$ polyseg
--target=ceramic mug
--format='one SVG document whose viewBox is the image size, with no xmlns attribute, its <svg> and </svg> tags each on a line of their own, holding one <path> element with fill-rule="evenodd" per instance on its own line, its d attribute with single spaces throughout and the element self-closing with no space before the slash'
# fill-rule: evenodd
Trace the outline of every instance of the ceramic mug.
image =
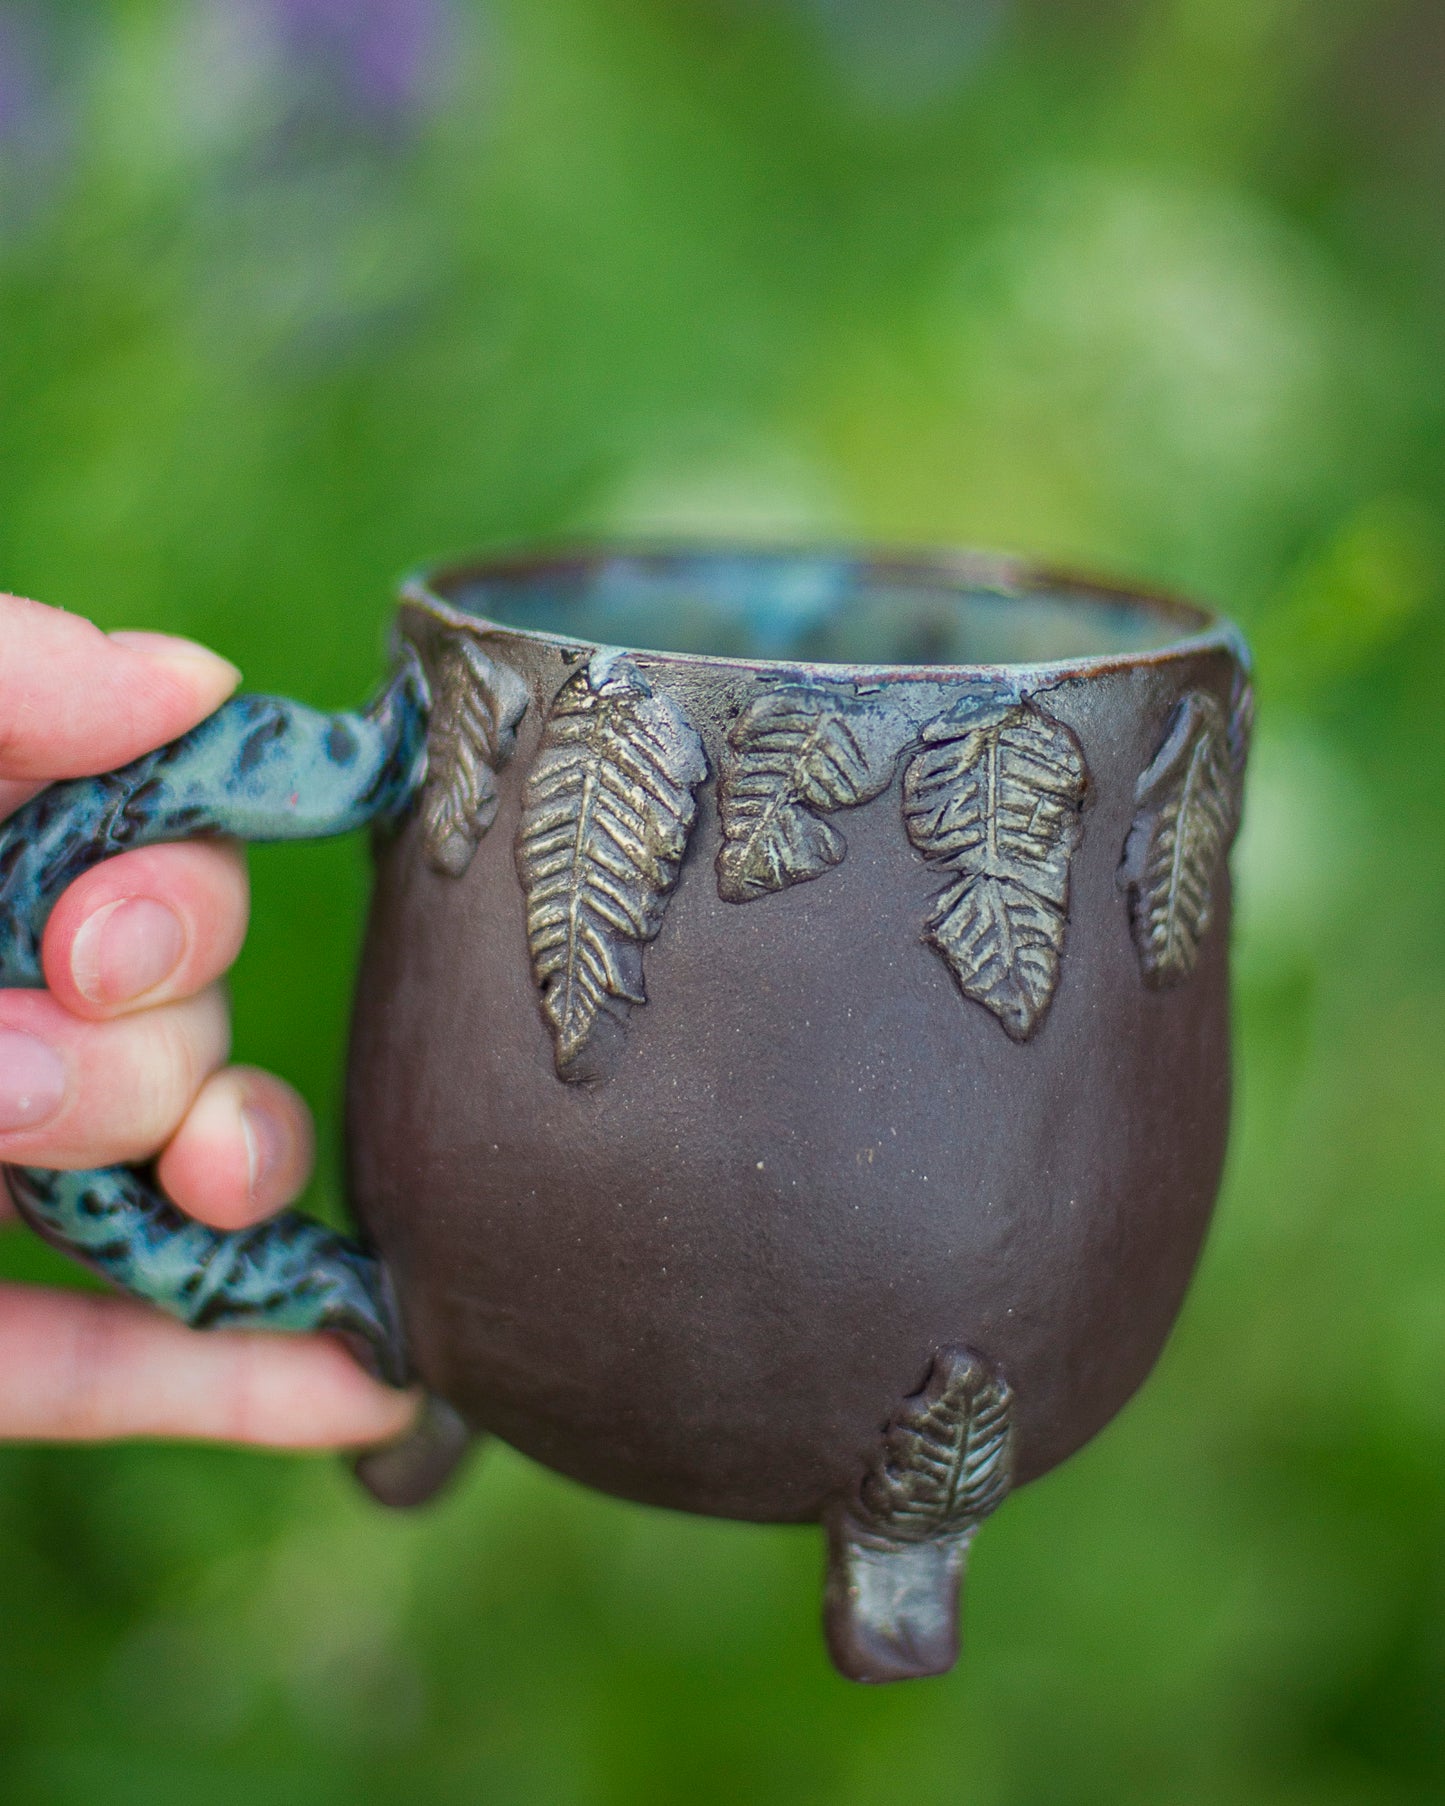
<svg viewBox="0 0 1445 1806">
<path fill-rule="evenodd" d="M 990 556 L 616 550 L 492 559 L 413 580 L 402 590 L 392 681 L 364 715 L 326 716 L 278 698 L 240 696 L 182 739 L 110 776 L 52 785 L 0 829 L 0 983 L 38 985 L 45 916 L 65 884 L 110 852 L 205 833 L 275 841 L 374 827 L 377 872 L 351 1036 L 346 1144 L 356 1243 L 292 1213 L 232 1235 L 181 1218 L 140 1170 L 7 1171 L 17 1206 L 37 1231 L 116 1283 L 191 1323 L 337 1332 L 392 1383 L 421 1380 L 435 1403 L 409 1442 L 360 1464 L 379 1497 L 410 1503 L 435 1488 L 471 1436 L 490 1431 L 552 1467 L 622 1497 L 699 1513 L 827 1526 L 826 1629 L 839 1668 L 866 1681 L 942 1672 L 956 1655 L 958 1587 L 974 1530 L 1009 1490 L 1063 1460 L 1112 1417 L 1148 1373 L 1180 1307 L 1218 1187 L 1229 1109 L 1227 853 L 1238 822 L 1251 709 L 1247 654 L 1233 627 L 1189 605 Z"/>
</svg>

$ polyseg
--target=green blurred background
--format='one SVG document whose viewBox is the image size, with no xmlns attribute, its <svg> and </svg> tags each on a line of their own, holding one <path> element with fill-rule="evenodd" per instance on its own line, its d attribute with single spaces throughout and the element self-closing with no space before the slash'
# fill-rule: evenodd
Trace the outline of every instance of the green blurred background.
<svg viewBox="0 0 1445 1806">
<path fill-rule="evenodd" d="M 671 1803 L 1374 1806 L 1445 1798 L 1445 973 L 1441 557 L 1445 528 L 1445 14 L 1436 0 L 687 0 L 0 0 L 0 585 L 121 625 L 197 634 L 241 663 L 249 685 L 349 705 L 379 674 L 392 579 L 424 556 L 535 536 L 650 529 L 1003 544 L 1206 594 L 1238 615 L 1258 649 L 1261 725 L 1239 870 L 1240 1113 L 1220 1216 L 1190 1306 L 1151 1386 L 1085 1454 L 1008 1505 L 977 1546 L 964 1662 L 949 1680 L 870 1693 L 831 1676 L 816 1628 L 820 1552 L 813 1534 L 683 1520 L 593 1497 L 495 1448 L 435 1510 L 387 1518 L 332 1463 L 183 1448 L 0 1451 L 0 1801 L 9 1806 Z M 235 979 L 239 1053 L 285 1072 L 317 1102 L 329 1155 L 311 1202 L 337 1210 L 336 1112 L 348 987 L 367 879 L 354 843 L 256 854 L 256 927 Z M 0 1240 L 6 1272 L 52 1277 L 51 1260 L 14 1232 Z"/>
</svg>

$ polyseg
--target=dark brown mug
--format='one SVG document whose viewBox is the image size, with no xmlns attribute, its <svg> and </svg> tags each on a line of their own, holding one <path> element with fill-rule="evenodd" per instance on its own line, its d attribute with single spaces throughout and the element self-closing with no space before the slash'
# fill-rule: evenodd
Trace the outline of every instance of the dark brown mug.
<svg viewBox="0 0 1445 1806">
<path fill-rule="evenodd" d="M 408 1501 L 436 1484 L 468 1435 L 490 1431 L 549 1466 L 619 1496 L 697 1513 L 828 1526 L 827 1635 L 840 1669 L 866 1681 L 940 1672 L 955 1659 L 959 1581 L 973 1531 L 1009 1490 L 1058 1464 L 1109 1420 L 1149 1372 L 1181 1304 L 1217 1189 L 1229 1115 L 1228 872 L 1251 716 L 1247 656 L 1236 630 L 1191 606 L 989 556 L 606 550 L 489 560 L 409 582 L 401 596 L 397 678 L 368 716 L 323 717 L 276 699 L 241 698 L 174 747 L 108 779 L 51 788 L 0 835 L 0 936 L 7 982 L 28 982 L 46 907 L 76 870 L 120 846 L 205 831 L 274 839 L 377 821 L 377 877 L 351 1035 L 346 1152 L 361 1248 L 292 1216 L 238 1238 L 187 1225 L 128 1168 L 81 1176 L 10 1170 L 16 1201 L 44 1235 L 190 1321 L 338 1330 L 390 1379 L 419 1378 L 437 1402 L 422 1433 L 363 1466 L 374 1491 Z"/>
</svg>

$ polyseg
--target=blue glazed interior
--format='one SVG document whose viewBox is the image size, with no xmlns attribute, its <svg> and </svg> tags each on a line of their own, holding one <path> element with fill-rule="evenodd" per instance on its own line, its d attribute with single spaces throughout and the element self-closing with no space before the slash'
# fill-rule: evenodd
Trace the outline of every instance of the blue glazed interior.
<svg viewBox="0 0 1445 1806">
<path fill-rule="evenodd" d="M 511 627 L 616 646 L 714 656 L 867 664 L 1007 664 L 1138 653 L 1173 644 L 1207 624 L 1203 615 L 1064 584 L 1028 588 L 1005 581 L 972 583 L 921 567 L 879 564 L 843 555 L 720 552 L 677 554 L 615 554 L 453 574 L 434 583 L 435 590 L 456 607 Z"/>
</svg>

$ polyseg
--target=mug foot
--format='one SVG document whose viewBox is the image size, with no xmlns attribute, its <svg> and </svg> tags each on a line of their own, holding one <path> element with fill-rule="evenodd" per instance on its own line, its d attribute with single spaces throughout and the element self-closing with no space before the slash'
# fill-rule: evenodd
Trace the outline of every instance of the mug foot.
<svg viewBox="0 0 1445 1806">
<path fill-rule="evenodd" d="M 828 1570 L 825 1594 L 825 1629 L 831 1658 L 844 1677 L 869 1684 L 942 1675 L 953 1667 L 959 1652 L 960 1595 L 971 1534 L 912 1544 L 890 1543 L 871 1535 L 845 1512 L 837 1512 L 828 1521 Z"/>
<path fill-rule="evenodd" d="M 1005 1378 L 986 1357 L 961 1346 L 938 1351 L 921 1390 L 905 1399 L 887 1428 L 854 1496 L 834 1502 L 826 1517 L 829 1555 L 825 1600 L 825 1629 L 832 1659 L 846 1677 L 866 1683 L 944 1674 L 954 1665 L 959 1649 L 959 1596 L 970 1545 L 978 1526 L 1006 1497 L 1013 1474 L 1012 1393 Z"/>
<path fill-rule="evenodd" d="M 357 1456 L 351 1465 L 358 1481 L 377 1502 L 391 1509 L 409 1509 L 429 1502 L 451 1479 L 476 1438 L 452 1406 L 429 1394 L 414 1427 L 398 1440 Z"/>
</svg>

